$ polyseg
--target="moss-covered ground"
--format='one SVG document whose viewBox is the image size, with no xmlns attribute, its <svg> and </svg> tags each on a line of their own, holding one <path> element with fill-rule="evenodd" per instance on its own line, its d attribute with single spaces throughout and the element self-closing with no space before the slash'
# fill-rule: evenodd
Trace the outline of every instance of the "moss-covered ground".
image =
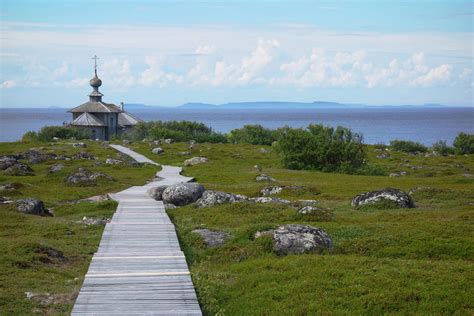
<svg viewBox="0 0 474 316">
<path fill-rule="evenodd" d="M 130 147 L 160 163 L 178 165 L 190 157 L 201 156 L 209 158 L 209 163 L 184 168 L 184 174 L 194 177 L 208 189 L 258 196 L 263 187 L 271 185 L 298 186 L 295 190 L 285 190 L 278 196 L 292 200 L 314 199 L 334 213 L 334 219 L 321 218 L 316 215 L 299 215 L 294 208 L 279 205 L 231 204 L 199 209 L 192 205 L 168 211 L 177 228 L 182 247 L 186 254 L 199 299 L 205 314 L 236 315 L 385 314 L 474 314 L 474 308 L 474 236 L 473 232 L 474 208 L 474 160 L 472 156 L 438 157 L 413 156 L 403 153 L 390 152 L 391 158 L 379 159 L 373 147 L 369 147 L 369 163 L 385 167 L 388 176 L 364 176 L 289 170 L 282 168 L 278 156 L 271 147 L 227 144 L 197 144 L 191 149 L 184 143 L 159 145 L 166 151 L 162 155 L 153 155 L 149 144 L 133 143 Z M 115 208 L 114 202 L 66 204 L 67 201 L 119 190 L 131 185 L 142 184 L 156 172 L 154 167 L 95 166 L 94 161 L 73 161 L 64 162 L 67 166 L 59 175 L 48 175 L 47 170 L 55 161 L 32 165 L 36 176 L 22 177 L 0 176 L 0 183 L 13 182 L 23 184 L 12 198 L 35 197 L 43 199 L 48 207 L 54 208 L 56 216 L 46 218 L 18 213 L 12 205 L 1 206 L 0 244 L 3 254 L 0 263 L 0 314 L 26 315 L 35 313 L 66 314 L 71 310 L 74 295 L 79 290 L 90 259 L 99 243 L 102 227 L 77 223 L 84 216 L 110 216 Z M 254 240 L 254 233 L 286 223 L 301 223 L 323 228 L 332 236 L 335 245 L 333 251 L 321 254 L 277 256 L 272 251 L 271 241 L 267 236 Z M 360 192 L 392 186 L 407 191 L 414 188 L 415 209 L 371 208 L 356 210 L 350 206 L 351 198 Z M 0 154 L 19 152 L 42 145 L 46 151 L 69 155 L 80 150 L 91 151 L 103 162 L 108 156 L 116 158 L 115 151 L 91 142 L 86 149 L 77 149 L 65 144 L 1 143 Z M 104 181 L 94 188 L 64 186 L 64 177 L 79 165 L 111 175 L 115 181 Z M 202 227 L 231 233 L 232 237 L 222 247 L 206 248 L 202 240 L 191 230 Z M 63 301 L 46 304 L 24 298 L 25 292 L 63 294 Z M 45 246 L 61 250 L 69 260 L 44 262 L 38 249 Z M 254 165 L 259 165 L 264 173 L 276 178 L 277 183 L 259 183 L 254 178 L 260 173 Z M 388 173 L 406 171 L 407 176 L 389 177 Z M 183 151 L 190 151 L 192 155 L 182 155 Z M 262 147 L 270 152 L 262 154 Z"/>
</svg>

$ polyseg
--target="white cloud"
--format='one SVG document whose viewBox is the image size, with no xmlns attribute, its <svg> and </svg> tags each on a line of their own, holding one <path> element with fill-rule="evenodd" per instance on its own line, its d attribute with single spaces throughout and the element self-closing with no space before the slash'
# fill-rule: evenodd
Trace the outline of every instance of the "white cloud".
<svg viewBox="0 0 474 316">
<path fill-rule="evenodd" d="M 107 84 L 115 88 L 126 88 L 130 87 L 135 84 L 135 79 L 132 73 L 130 63 L 128 59 L 121 60 L 117 59 L 113 59 L 106 62 L 99 67 L 99 77 L 102 78 L 103 82 L 107 82 Z"/>
<path fill-rule="evenodd" d="M 63 61 L 61 66 L 58 68 L 54 70 L 52 75 L 53 79 L 56 79 L 61 77 L 67 74 L 69 69 L 67 62 Z"/>
<path fill-rule="evenodd" d="M 197 47 L 195 51 L 196 54 L 204 55 L 208 55 L 213 53 L 215 50 L 214 46 L 207 45 L 204 45 Z"/>
<path fill-rule="evenodd" d="M 13 88 L 17 86 L 17 84 L 15 80 L 6 80 L 1 83 L 1 88 L 4 89 L 9 89 Z"/>
<path fill-rule="evenodd" d="M 432 69 L 431 69 L 425 74 L 414 79 L 411 84 L 415 86 L 421 85 L 422 86 L 431 86 L 437 83 L 444 82 L 448 81 L 450 79 L 452 70 L 452 65 L 444 64 Z"/>
<path fill-rule="evenodd" d="M 75 88 L 87 86 L 89 83 L 89 78 L 75 78 L 71 80 L 65 82 L 64 85 L 69 88 Z"/>
<path fill-rule="evenodd" d="M 472 79 L 472 70 L 468 68 L 464 68 L 460 75 L 459 74 L 459 79 L 464 80 L 468 79 Z"/>
</svg>

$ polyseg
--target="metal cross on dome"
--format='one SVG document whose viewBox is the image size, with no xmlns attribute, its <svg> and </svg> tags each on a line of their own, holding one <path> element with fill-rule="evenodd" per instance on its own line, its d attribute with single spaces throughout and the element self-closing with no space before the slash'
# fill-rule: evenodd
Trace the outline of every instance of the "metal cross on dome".
<svg viewBox="0 0 474 316">
<path fill-rule="evenodd" d="M 94 57 L 90 58 L 94 60 L 94 65 L 95 73 L 97 76 L 97 59 L 99 59 L 95 54 Z"/>
</svg>

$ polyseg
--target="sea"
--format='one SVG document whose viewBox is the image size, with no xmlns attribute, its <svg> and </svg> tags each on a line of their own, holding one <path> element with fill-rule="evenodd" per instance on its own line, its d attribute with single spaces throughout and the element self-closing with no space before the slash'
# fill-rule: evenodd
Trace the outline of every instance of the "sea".
<svg viewBox="0 0 474 316">
<path fill-rule="evenodd" d="M 335 127 L 339 126 L 350 127 L 354 132 L 363 133 L 365 143 L 371 144 L 388 143 L 395 139 L 410 140 L 430 145 L 439 140 L 446 140 L 450 145 L 458 133 L 462 132 L 474 134 L 474 108 L 448 107 L 390 107 L 338 108 L 284 109 L 280 108 L 250 109 L 189 109 L 154 107 L 127 109 L 134 115 L 147 121 L 154 120 L 188 120 L 201 122 L 211 127 L 216 131 L 225 133 L 248 124 L 260 124 L 265 127 L 276 128 L 287 125 L 293 127 L 305 127 L 309 124 L 322 124 Z M 47 125 L 59 125 L 71 119 L 71 114 L 62 108 L 0 108 L 0 141 L 5 142 L 19 140 L 26 131 L 37 131 Z"/>
</svg>

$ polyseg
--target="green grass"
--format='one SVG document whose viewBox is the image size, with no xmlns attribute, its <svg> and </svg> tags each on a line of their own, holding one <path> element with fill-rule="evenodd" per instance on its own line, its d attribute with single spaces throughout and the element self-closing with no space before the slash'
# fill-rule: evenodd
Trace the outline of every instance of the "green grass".
<svg viewBox="0 0 474 316">
<path fill-rule="evenodd" d="M 208 189 L 258 196 L 261 189 L 273 183 L 259 183 L 254 180 L 259 173 L 253 166 L 257 164 L 263 168 L 262 172 L 277 178 L 277 185 L 296 185 L 305 187 L 297 191 L 285 190 L 278 196 L 292 200 L 317 199 L 322 207 L 328 208 L 336 215 L 333 220 L 321 219 L 314 215 L 299 215 L 292 207 L 243 203 L 198 209 L 193 205 L 168 211 L 176 226 L 193 278 L 205 314 L 248 315 L 369 314 L 462 314 L 471 315 L 474 311 L 474 301 L 471 294 L 474 290 L 473 179 L 464 175 L 474 173 L 474 160 L 472 156 L 441 157 L 414 156 L 392 151 L 390 159 L 377 159 L 373 147 L 369 147 L 369 162 L 390 172 L 407 171 L 407 176 L 392 178 L 385 176 L 362 176 L 304 171 L 294 171 L 282 169 L 278 155 L 269 147 L 225 144 L 195 144 L 191 156 L 182 156 L 177 153 L 187 150 L 187 144 L 160 145 L 166 152 L 159 156 L 152 155 L 148 144 L 132 144 L 136 150 L 158 161 L 179 165 L 186 159 L 193 156 L 204 156 L 210 159 L 209 163 L 185 168 L 184 174 L 193 176 Z M 335 245 L 333 250 L 323 255 L 314 254 L 279 257 L 272 252 L 271 240 L 266 237 L 254 240 L 254 233 L 286 223 L 301 223 L 323 228 L 332 236 Z M 392 187 L 407 190 L 418 188 L 413 195 L 417 208 L 413 209 L 397 209 L 387 203 L 374 207 L 357 210 L 350 207 L 350 201 L 356 194 L 386 187 Z M 206 248 L 200 238 L 190 231 L 202 227 L 230 232 L 233 237 L 219 248 Z M 271 153 L 263 154 L 258 151 L 262 147 L 269 149 Z M 414 170 L 410 166 L 422 167 Z"/>
<path fill-rule="evenodd" d="M 194 156 L 204 156 L 210 159 L 209 163 L 184 168 L 184 174 L 194 177 L 208 189 L 258 196 L 263 187 L 272 185 L 303 186 L 300 190 L 285 190 L 277 196 L 291 200 L 314 199 L 334 214 L 334 219 L 298 214 L 293 207 L 244 203 L 198 209 L 193 205 L 167 211 L 176 225 L 182 247 L 185 252 L 203 311 L 207 315 L 298 315 L 321 314 L 449 314 L 470 315 L 474 314 L 474 302 L 471 294 L 474 290 L 473 178 L 465 175 L 474 173 L 473 156 L 435 157 L 412 156 L 405 153 L 392 152 L 389 159 L 377 159 L 373 147 L 369 147 L 369 163 L 385 168 L 388 172 L 408 171 L 408 176 L 393 178 L 386 176 L 364 176 L 289 170 L 282 168 L 279 158 L 270 146 L 219 144 L 196 144 L 191 151 L 185 143 L 159 145 L 166 151 L 159 156 L 151 153 L 152 146 L 142 143 L 132 143 L 131 148 L 163 164 L 182 165 L 183 161 Z M 79 290 L 90 259 L 99 242 L 102 228 L 75 223 L 85 216 L 110 216 L 115 208 L 113 202 L 69 204 L 63 202 L 98 194 L 116 191 L 131 185 L 143 184 L 157 170 L 152 167 L 128 167 L 94 166 L 94 161 L 71 161 L 63 173 L 53 177 L 45 173 L 51 162 L 32 166 L 36 174 L 32 177 L 0 177 L 0 182 L 18 182 L 23 184 L 17 197 L 30 196 L 42 198 L 57 214 L 53 219 L 20 214 L 11 206 L 0 206 L 2 214 L 0 245 L 6 251 L 0 262 L 1 273 L 0 288 L 0 314 L 31 314 L 37 309 L 40 313 L 59 314 L 69 312 L 74 299 L 46 306 L 25 299 L 24 291 L 43 293 L 74 294 Z M 321 255 L 314 254 L 279 256 L 273 253 L 269 236 L 254 239 L 255 232 L 273 228 L 284 223 L 301 223 L 323 228 L 333 237 L 334 249 Z M 413 209 L 397 209 L 388 204 L 356 210 L 349 205 L 355 194 L 391 186 L 405 190 L 418 188 L 413 195 L 417 208 Z M 62 181 L 67 173 L 82 164 L 89 169 L 110 174 L 114 179 L 92 188 L 65 187 Z M 230 232 L 233 236 L 220 248 L 205 248 L 203 241 L 191 230 L 202 227 Z M 49 246 L 63 251 L 69 261 L 44 263 L 37 249 L 43 246 Z M 114 150 L 90 143 L 86 150 L 91 151 L 103 161 L 108 156 L 116 158 Z M 17 143 L 0 144 L 0 153 L 19 152 L 39 145 Z M 254 178 L 260 173 L 253 167 L 257 164 L 263 168 L 263 172 L 277 179 L 277 183 L 257 183 Z M 70 154 L 79 150 L 67 145 L 47 145 L 45 149 Z M 271 151 L 266 154 L 258 152 L 263 147 Z M 179 153 L 189 150 L 192 154 L 188 157 Z M 422 167 L 412 171 L 411 166 Z"/>
<path fill-rule="evenodd" d="M 68 161 L 52 160 L 43 163 L 30 165 L 35 172 L 35 176 L 6 176 L 0 171 L 0 183 L 16 183 L 19 187 L 17 191 L 0 191 L 0 196 L 8 196 L 13 199 L 31 197 L 44 200 L 46 207 L 54 209 L 56 217 L 42 217 L 22 214 L 17 211 L 13 205 L 0 205 L 0 248 L 2 252 L 0 260 L 0 315 L 69 314 L 88 268 L 91 257 L 96 250 L 103 231 L 103 226 L 87 226 L 81 223 L 82 217 L 111 217 L 116 208 L 116 203 L 112 201 L 71 204 L 67 202 L 96 195 L 119 191 L 133 185 L 141 185 L 154 176 L 158 168 L 149 166 L 134 167 L 128 166 L 94 165 L 96 161 L 104 162 L 107 157 L 117 158 L 116 151 L 93 142 L 87 142 L 87 148 L 79 149 L 65 143 L 56 144 L 30 143 L 16 143 L 0 143 L 0 155 L 18 153 L 33 148 L 39 148 L 43 151 L 70 156 L 80 151 L 88 151 L 100 159 L 94 161 L 82 160 L 72 160 Z M 92 171 L 101 171 L 113 177 L 113 181 L 100 181 L 97 186 L 87 187 L 68 186 L 64 182 L 64 177 L 79 167 L 85 167 Z M 55 297 L 54 303 L 45 304 L 36 299 L 30 300 L 26 299 L 25 292 L 30 292 L 42 294 L 49 293 Z M 41 250 L 45 247 L 51 247 L 64 253 L 66 260 L 49 259 Z M 47 172 L 50 166 L 60 162 L 66 166 L 61 172 L 53 175 Z"/>
</svg>

